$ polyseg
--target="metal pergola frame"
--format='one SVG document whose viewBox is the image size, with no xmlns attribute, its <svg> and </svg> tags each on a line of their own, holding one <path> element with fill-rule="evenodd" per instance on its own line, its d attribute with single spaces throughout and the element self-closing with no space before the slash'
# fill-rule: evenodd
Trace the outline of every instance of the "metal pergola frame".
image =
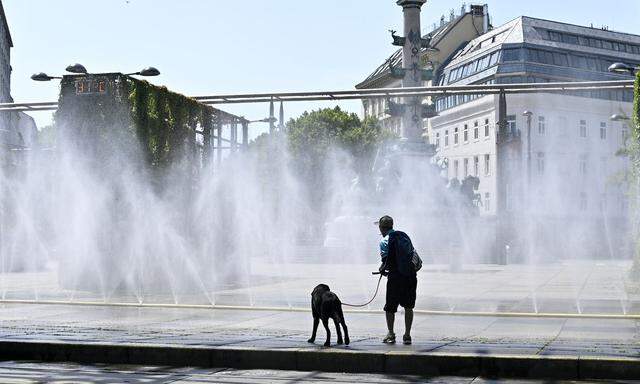
<svg viewBox="0 0 640 384">
<path fill-rule="evenodd" d="M 384 88 L 352 90 L 267 93 L 259 93 L 192 96 L 199 102 L 210 105 L 256 103 L 270 102 L 274 100 L 286 102 L 309 101 L 325 101 L 371 99 L 398 97 L 418 97 L 441 96 L 472 94 L 478 95 L 535 93 L 546 92 L 558 93 L 578 91 L 607 90 L 624 90 L 633 88 L 634 80 L 622 80 L 574 82 L 529 83 L 507 84 L 458 85 L 404 88 Z M 0 103 L 0 111 L 20 111 L 25 112 L 48 111 L 57 110 L 58 102 L 48 102 Z"/>
</svg>

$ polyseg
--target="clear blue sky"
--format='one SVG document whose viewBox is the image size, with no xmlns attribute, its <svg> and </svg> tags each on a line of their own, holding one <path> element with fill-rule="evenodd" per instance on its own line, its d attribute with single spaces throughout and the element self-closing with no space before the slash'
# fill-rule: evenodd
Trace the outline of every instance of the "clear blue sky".
<svg viewBox="0 0 640 384">
<path fill-rule="evenodd" d="M 385 59 L 395 49 L 390 45 L 388 29 L 402 30 L 402 11 L 392 0 L 89 0 L 3 0 L 15 47 L 12 51 L 12 95 L 16 101 L 56 100 L 58 90 L 57 83 L 35 83 L 28 78 L 32 73 L 41 71 L 59 75 L 69 63 L 83 63 L 91 72 L 134 71 L 148 65 L 157 66 L 163 74 L 151 81 L 187 95 L 331 89 L 351 89 Z M 524 15 L 583 25 L 607 25 L 613 30 L 640 34 L 640 0 L 603 0 L 488 0 L 492 23 L 497 26 L 520 15 Z M 423 27 L 430 26 L 452 8 L 459 14 L 462 1 L 429 0 L 423 8 L 422 19 Z M 262 118 L 268 114 L 268 105 L 235 106 L 221 107 L 252 119 Z M 288 118 L 307 109 L 336 104 L 287 104 L 284 111 Z M 39 126 L 50 121 L 50 113 L 35 114 Z M 340 104 L 355 112 L 360 112 L 358 101 Z"/>
</svg>

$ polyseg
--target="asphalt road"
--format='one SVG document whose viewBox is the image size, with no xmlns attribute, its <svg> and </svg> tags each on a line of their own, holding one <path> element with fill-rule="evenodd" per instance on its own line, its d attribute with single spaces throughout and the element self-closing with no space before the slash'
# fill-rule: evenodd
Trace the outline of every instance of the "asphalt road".
<svg viewBox="0 0 640 384">
<path fill-rule="evenodd" d="M 524 384 L 549 383 L 551 381 L 525 380 L 497 380 L 475 377 L 427 377 L 371 374 L 356 374 L 263 370 L 206 369 L 186 368 L 173 369 L 149 366 L 111 366 L 107 365 L 95 366 L 72 364 L 47 364 L 35 362 L 1 362 L 0 367 L 0 383 L 50 383 L 63 384 L 72 383 L 76 384 L 85 383 L 255 383 L 263 384 L 270 383 L 333 383 L 337 384 L 344 383 L 416 383 L 481 384 L 485 383 Z M 557 382 L 560 383 L 605 383 L 602 381 Z M 619 381 L 616 383 L 640 383 L 640 381 Z"/>
</svg>

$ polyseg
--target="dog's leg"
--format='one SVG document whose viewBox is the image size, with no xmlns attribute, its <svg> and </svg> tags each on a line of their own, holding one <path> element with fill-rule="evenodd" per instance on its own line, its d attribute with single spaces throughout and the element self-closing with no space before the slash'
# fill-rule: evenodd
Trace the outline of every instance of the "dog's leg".
<svg viewBox="0 0 640 384">
<path fill-rule="evenodd" d="M 341 306 L 338 311 L 340 323 L 341 324 L 344 331 L 344 341 L 345 345 L 349 345 L 350 341 L 348 331 L 342 310 Z"/>
<path fill-rule="evenodd" d="M 313 326 L 312 335 L 310 339 L 308 339 L 309 344 L 310 343 L 314 343 L 316 338 L 316 334 L 319 323 L 319 319 L 315 317 L 314 316 L 313 322 Z"/>
<path fill-rule="evenodd" d="M 339 321 L 338 320 L 338 316 L 335 316 L 333 319 L 336 330 L 337 336 L 337 344 L 339 345 L 343 344 L 342 333 L 340 327 Z"/>
<path fill-rule="evenodd" d="M 331 336 L 330 331 L 328 324 L 328 318 L 323 318 L 322 320 L 326 333 L 326 341 L 324 344 L 325 347 L 329 347 L 330 345 L 330 340 Z"/>
<path fill-rule="evenodd" d="M 344 332 L 344 341 L 345 345 L 349 345 L 350 341 L 348 331 L 344 318 L 342 318 L 341 324 L 343 328 Z"/>
</svg>

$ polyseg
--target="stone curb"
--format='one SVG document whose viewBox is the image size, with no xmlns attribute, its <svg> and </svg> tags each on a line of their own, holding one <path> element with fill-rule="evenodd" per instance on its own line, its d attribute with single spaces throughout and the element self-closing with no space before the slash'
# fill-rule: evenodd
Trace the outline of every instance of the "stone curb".
<svg viewBox="0 0 640 384">
<path fill-rule="evenodd" d="M 224 367 L 242 369 L 268 369 L 335 372 L 404 374 L 428 376 L 454 376 L 575 380 L 588 379 L 636 379 L 640 377 L 640 358 L 580 357 L 576 356 L 512 355 L 459 354 L 431 352 L 427 353 L 413 352 L 381 352 L 335 349 L 298 349 L 294 348 L 268 349 L 229 347 L 137 344 L 125 343 L 76 343 L 48 341 L 0 341 L 0 360 L 33 360 L 51 362 L 64 362 L 208 367 Z"/>
</svg>

